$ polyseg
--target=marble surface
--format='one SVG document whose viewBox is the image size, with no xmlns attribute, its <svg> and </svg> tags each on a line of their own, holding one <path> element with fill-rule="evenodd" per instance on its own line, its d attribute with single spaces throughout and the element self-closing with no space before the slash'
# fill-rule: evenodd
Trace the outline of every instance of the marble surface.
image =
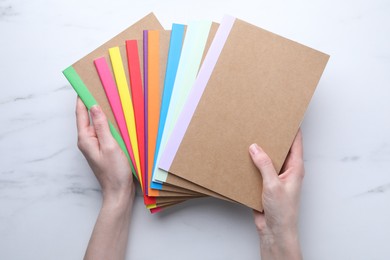
<svg viewBox="0 0 390 260">
<path fill-rule="evenodd" d="M 300 213 L 300 234 L 303 253 L 306 259 L 390 259 L 390 93 L 390 1 L 369 1 L 299 0 L 295 1 L 229 0 L 207 1 L 143 1 L 73 0 L 61 1 L 39 0 L 34 1 L 0 0 L 0 82 L 1 86 L 0 105 L 0 259 L 78 259 L 82 258 L 101 204 L 101 195 L 98 184 L 82 155 L 76 147 L 76 131 L 74 110 L 76 95 L 61 73 L 63 69 L 149 12 L 154 11 L 165 27 L 169 28 L 171 22 L 186 22 L 191 19 L 205 18 L 219 21 L 226 12 L 272 31 L 330 54 L 331 58 L 307 112 L 303 125 L 306 171 Z M 211 199 L 196 200 L 188 202 L 157 215 L 149 215 L 138 193 L 133 214 L 127 259 L 259 259 L 258 238 L 253 224 L 251 211 L 241 206 Z"/>
</svg>

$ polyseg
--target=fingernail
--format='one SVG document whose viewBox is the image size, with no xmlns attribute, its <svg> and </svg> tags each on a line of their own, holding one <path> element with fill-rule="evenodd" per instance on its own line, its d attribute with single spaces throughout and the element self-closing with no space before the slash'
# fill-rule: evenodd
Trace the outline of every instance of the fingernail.
<svg viewBox="0 0 390 260">
<path fill-rule="evenodd" d="M 252 155 L 256 155 L 259 151 L 259 146 L 256 144 L 252 144 L 249 148 L 250 152 Z"/>
<path fill-rule="evenodd" d="M 97 105 L 95 105 L 91 107 L 90 111 L 93 117 L 99 116 L 101 112 L 101 110 L 99 106 Z"/>
</svg>

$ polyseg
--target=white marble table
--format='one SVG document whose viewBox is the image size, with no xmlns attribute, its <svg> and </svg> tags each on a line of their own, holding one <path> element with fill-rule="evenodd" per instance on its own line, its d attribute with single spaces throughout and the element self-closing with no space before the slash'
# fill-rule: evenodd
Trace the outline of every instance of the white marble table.
<svg viewBox="0 0 390 260">
<path fill-rule="evenodd" d="M 171 22 L 185 22 L 191 19 L 210 19 L 218 21 L 227 13 L 330 54 L 331 58 L 303 122 L 306 170 L 300 213 L 300 235 L 305 259 L 390 259 L 390 1 L 329 1 L 324 0 L 272 1 L 229 0 L 209 1 L 125 1 L 93 0 L 42 1 L 0 0 L 0 85 L 0 259 L 80 259 L 83 255 L 101 203 L 101 196 L 97 182 L 83 157 L 76 147 L 76 133 L 74 109 L 76 95 L 61 73 L 63 69 L 149 12 L 154 11 L 165 27 L 169 28 Z M 143 206 L 142 198 L 138 195 L 135 202 L 127 259 L 259 259 L 258 238 L 253 225 L 251 211 L 241 206 L 210 199 L 191 201 L 156 215 L 151 215 Z"/>
</svg>

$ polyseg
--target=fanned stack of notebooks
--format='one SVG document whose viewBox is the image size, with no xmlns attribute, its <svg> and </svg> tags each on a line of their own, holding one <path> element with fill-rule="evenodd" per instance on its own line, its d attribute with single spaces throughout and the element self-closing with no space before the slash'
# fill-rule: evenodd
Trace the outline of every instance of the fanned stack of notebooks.
<svg viewBox="0 0 390 260">
<path fill-rule="evenodd" d="M 261 197 L 262 180 L 248 153 L 248 147 L 253 143 L 259 144 L 271 158 L 276 169 L 280 171 L 329 57 L 325 54 L 230 16 L 225 16 L 219 24 L 209 21 L 193 21 L 187 25 L 173 24 L 171 30 L 164 30 L 154 14 L 149 14 L 63 71 L 65 76 L 88 108 L 99 104 L 107 116 L 112 134 L 129 160 L 134 177 L 138 180 L 142 190 L 146 207 L 153 213 L 193 198 L 209 196 L 245 205 L 256 210 L 262 211 Z"/>
</svg>

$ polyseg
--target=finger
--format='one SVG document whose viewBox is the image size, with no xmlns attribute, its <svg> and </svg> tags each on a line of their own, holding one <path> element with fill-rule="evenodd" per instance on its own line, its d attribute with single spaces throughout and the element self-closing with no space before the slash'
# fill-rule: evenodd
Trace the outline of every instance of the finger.
<svg viewBox="0 0 390 260">
<path fill-rule="evenodd" d="M 110 131 L 107 119 L 103 112 L 99 106 L 94 106 L 90 109 L 92 120 L 98 140 L 100 145 L 102 149 L 111 148 L 115 143 Z"/>
<path fill-rule="evenodd" d="M 83 153 L 86 157 L 89 157 L 91 151 L 97 150 L 97 142 L 94 141 L 94 138 L 90 138 L 96 135 L 94 134 L 96 133 L 92 133 L 90 127 L 90 121 L 88 111 L 87 109 L 79 97 L 77 98 L 76 107 L 76 119 L 78 134 L 78 141 L 77 143 L 79 148 Z"/>
<path fill-rule="evenodd" d="M 263 179 L 263 182 L 268 182 L 270 183 L 278 180 L 278 176 L 274 167 L 272 163 L 272 161 L 262 148 L 261 148 L 256 144 L 252 144 L 249 149 L 252 159 L 257 168 L 259 169 Z"/>
<path fill-rule="evenodd" d="M 79 133 L 82 132 L 87 129 L 87 128 L 90 124 L 89 117 L 87 109 L 79 97 L 77 98 L 76 107 L 76 118 L 77 128 Z"/>
</svg>

